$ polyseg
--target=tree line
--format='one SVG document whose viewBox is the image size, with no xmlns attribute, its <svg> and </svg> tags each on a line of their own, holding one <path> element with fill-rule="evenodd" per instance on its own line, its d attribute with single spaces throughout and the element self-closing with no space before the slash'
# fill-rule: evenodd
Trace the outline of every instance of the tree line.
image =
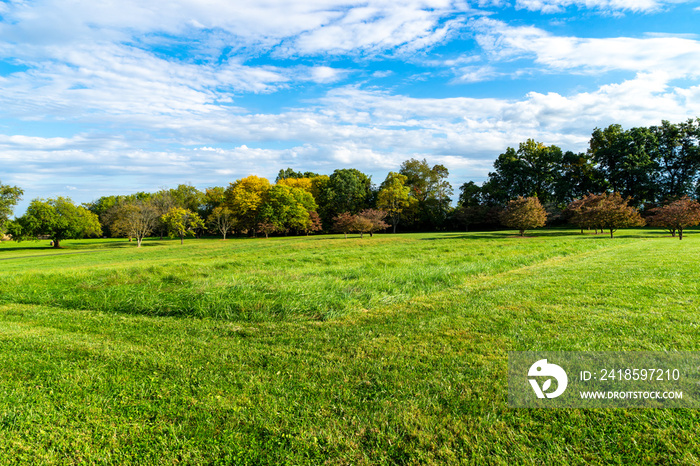
<svg viewBox="0 0 700 466">
<path fill-rule="evenodd" d="M 499 155 L 487 180 L 480 186 L 472 181 L 462 184 L 457 207 L 451 207 L 453 190 L 448 180 L 449 172 L 445 166 L 415 159 L 407 160 L 376 187 L 369 176 L 356 169 L 338 169 L 329 175 L 285 169 L 280 171 L 274 183 L 258 176 L 248 176 L 224 186 L 211 187 L 201 191 L 190 185 L 181 184 L 177 188 L 123 195 L 105 196 L 77 207 L 68 198 L 34 199 L 22 217 L 10 221 L 11 210 L 23 193 L 20 188 L 0 184 L 0 228 L 19 240 L 39 236 L 50 236 L 57 247 L 62 239 L 86 235 L 134 238 L 140 246 L 143 238 L 151 234 L 179 237 L 204 234 L 239 235 L 306 234 L 323 231 L 371 233 L 389 228 L 393 231 L 432 231 L 510 226 L 522 231 L 547 222 L 551 224 L 568 222 L 587 228 L 614 230 L 619 227 L 639 225 L 646 220 L 661 227 L 670 224 L 671 205 L 677 211 L 694 212 L 694 200 L 700 197 L 700 118 L 676 124 L 662 121 L 661 125 L 625 130 L 617 124 L 593 131 L 587 152 L 576 153 L 529 139 Z M 536 221 L 515 222 L 515 201 L 531 206 L 539 205 Z M 602 221 L 604 206 L 624 205 L 627 220 Z M 682 227 L 668 228 L 674 234 L 689 226 L 686 218 Z M 641 213 L 639 220 L 632 212 Z"/>
</svg>

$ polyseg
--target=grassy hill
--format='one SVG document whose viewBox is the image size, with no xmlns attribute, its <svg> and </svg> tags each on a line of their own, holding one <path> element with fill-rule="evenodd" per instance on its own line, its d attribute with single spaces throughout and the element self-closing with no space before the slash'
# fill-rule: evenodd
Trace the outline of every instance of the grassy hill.
<svg viewBox="0 0 700 466">
<path fill-rule="evenodd" d="M 0 256 L 0 463 L 113 464 L 457 464 L 695 464 L 700 462 L 700 413 L 694 410 L 513 410 L 507 404 L 507 351 L 542 350 L 644 350 L 699 351 L 699 239 L 691 232 L 682 242 L 654 230 L 625 231 L 615 238 L 555 229 L 520 239 L 509 232 L 383 235 L 368 238 L 333 236 L 232 240 L 147 241 L 141 249 L 121 240 L 67 241 L 59 252 L 39 243 L 1 244 Z"/>
</svg>

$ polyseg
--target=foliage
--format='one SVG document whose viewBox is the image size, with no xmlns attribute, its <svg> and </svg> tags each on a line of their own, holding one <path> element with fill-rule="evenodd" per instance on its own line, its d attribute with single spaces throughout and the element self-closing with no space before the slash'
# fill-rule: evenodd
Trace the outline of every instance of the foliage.
<svg viewBox="0 0 700 466">
<path fill-rule="evenodd" d="M 519 230 L 520 236 L 524 236 L 526 230 L 544 226 L 546 222 L 547 214 L 537 197 L 520 197 L 510 201 L 500 216 L 503 225 Z"/>
<path fill-rule="evenodd" d="M 285 186 L 290 187 L 298 188 L 313 194 L 313 187 L 312 178 L 286 178 L 278 180 L 276 184 Z"/>
<path fill-rule="evenodd" d="M 283 231 L 279 225 L 271 221 L 263 221 L 258 223 L 256 227 L 256 231 L 264 234 L 266 238 L 269 238 L 269 235 L 278 232 Z"/>
<path fill-rule="evenodd" d="M 278 184 L 271 187 L 268 192 L 265 204 L 260 208 L 260 224 L 269 224 L 274 226 L 274 231 L 285 232 L 292 230 L 297 231 L 305 231 L 311 226 L 310 211 L 315 211 L 317 207 L 312 195 L 308 192 L 300 188 Z M 264 231 L 266 232 L 266 237 L 271 232 L 270 228 L 266 227 Z"/>
<path fill-rule="evenodd" d="M 700 138 L 700 119 L 691 120 L 675 125 L 663 119 L 661 126 L 651 127 L 651 131 L 655 137 L 657 143 L 655 152 L 658 168 L 658 187 L 661 192 L 661 198 L 668 199 L 677 199 L 693 192 L 693 184 L 696 180 L 700 169 L 700 148 L 697 143 Z"/>
<path fill-rule="evenodd" d="M 322 222 L 319 215 L 316 211 L 309 211 L 309 222 L 306 227 L 302 231 L 307 235 L 311 232 L 317 232 L 323 230 Z"/>
<path fill-rule="evenodd" d="M 353 231 L 356 225 L 355 224 L 356 219 L 354 215 L 348 212 L 344 212 L 333 218 L 333 227 L 334 231 L 340 232 L 344 234 L 345 239 L 347 239 L 347 233 Z"/>
<path fill-rule="evenodd" d="M 23 191 L 21 188 L 14 186 L 4 185 L 0 182 L 0 237 L 4 231 L 5 225 L 12 213 L 14 208 L 23 195 Z"/>
<path fill-rule="evenodd" d="M 583 233 L 583 229 L 595 228 L 597 234 L 597 229 L 603 230 L 603 226 L 599 223 L 600 219 L 596 216 L 598 204 L 601 202 L 604 196 L 603 194 L 593 194 L 589 193 L 580 199 L 576 199 L 571 202 L 567 208 L 567 210 L 570 215 L 570 223 L 576 225 L 581 229 L 581 233 Z"/>
<path fill-rule="evenodd" d="M 411 159 L 404 162 L 401 166 L 399 173 L 407 178 L 405 184 L 409 186 L 411 196 L 417 200 L 417 216 L 415 220 L 418 228 L 441 228 L 446 220 L 450 210 L 451 198 L 453 191 L 451 186 L 447 179 L 450 171 L 443 165 L 437 164 L 432 167 L 424 160 Z"/>
<path fill-rule="evenodd" d="M 321 199 L 319 203 L 319 213 L 324 220 L 331 219 L 340 213 L 347 212 L 354 214 L 371 205 L 373 193 L 372 189 L 371 178 L 363 173 L 355 169 L 337 169 L 330 176 L 324 190 L 320 193 Z"/>
<path fill-rule="evenodd" d="M 680 240 L 683 240 L 683 233 L 684 229 L 700 224 L 700 203 L 686 196 L 678 200 L 672 202 L 662 207 L 652 209 L 652 216 L 649 220 L 649 223 L 654 226 L 659 226 L 668 229 L 675 238 L 676 231 L 678 231 Z"/>
<path fill-rule="evenodd" d="M 379 231 L 387 229 L 389 226 L 384 220 L 387 216 L 387 212 L 382 210 L 374 209 L 365 209 L 356 215 L 355 231 L 360 232 L 362 237 L 363 233 L 368 233 L 373 237 L 373 233 Z"/>
<path fill-rule="evenodd" d="M 217 206 L 208 217 L 207 222 L 213 227 L 222 235 L 222 239 L 226 241 L 226 236 L 236 223 L 235 217 L 229 208 L 225 206 Z"/>
<path fill-rule="evenodd" d="M 623 197 L 632 199 L 633 195 L 635 205 L 642 205 L 655 200 L 658 194 L 658 190 L 654 178 L 658 167 L 653 153 L 656 142 L 654 133 L 648 128 L 633 128 L 629 130 L 623 130 L 619 124 L 613 124 L 603 130 L 596 128 L 591 136 L 589 152 L 603 173 L 611 191 L 620 193 Z"/>
<path fill-rule="evenodd" d="M 10 232 L 15 240 L 36 239 L 41 236 L 46 236 L 52 239 L 54 248 L 59 248 L 62 240 L 67 239 L 82 238 L 86 236 L 99 236 L 101 232 L 98 216 L 81 206 L 76 206 L 70 198 L 58 197 L 54 199 L 34 199 L 30 204 L 25 214 L 10 225 Z"/>
<path fill-rule="evenodd" d="M 197 213 L 181 207 L 172 207 L 166 214 L 161 217 L 162 222 L 167 226 L 168 232 L 171 237 L 179 237 L 181 244 L 184 244 L 184 236 L 194 236 L 197 228 L 204 228 L 204 223 Z"/>
<path fill-rule="evenodd" d="M 112 225 L 112 234 L 119 236 L 124 236 L 137 239 L 137 247 L 141 247 L 143 239 L 151 233 L 155 228 L 159 219 L 159 214 L 157 209 L 151 202 L 139 201 L 134 201 L 116 206 L 114 210 L 114 221 Z"/>
<path fill-rule="evenodd" d="M 202 211 L 203 206 L 206 201 L 206 195 L 193 186 L 188 184 L 180 184 L 174 189 L 170 189 L 169 191 L 175 203 L 175 206 L 194 212 L 198 214 Z M 211 193 L 216 196 L 217 194 Z"/>
<path fill-rule="evenodd" d="M 205 189 L 202 200 L 203 203 L 201 208 L 200 217 L 209 219 L 216 208 L 221 207 L 225 200 L 225 187 L 210 187 Z"/>
<path fill-rule="evenodd" d="M 312 172 L 295 172 L 292 168 L 288 168 L 283 170 L 280 170 L 275 181 L 276 185 L 277 184 L 284 180 L 288 180 L 305 178 L 309 179 L 320 175 Z"/>
<path fill-rule="evenodd" d="M 635 207 L 628 205 L 631 198 L 624 198 L 618 193 L 605 193 L 600 195 L 590 194 L 581 200 L 573 202 L 570 206 L 570 210 L 575 212 L 572 222 L 578 225 L 582 228 L 590 228 L 591 227 L 609 230 L 611 238 L 616 230 L 620 228 L 639 226 L 643 226 L 645 222 Z"/>
<path fill-rule="evenodd" d="M 555 194 L 557 185 L 562 181 L 561 170 L 563 155 L 561 149 L 555 145 L 547 146 L 542 143 L 529 139 L 525 142 L 520 144 L 518 150 L 508 147 L 505 153 L 500 154 L 494 163 L 494 172 L 489 173 L 489 179 L 485 185 L 486 197 L 499 205 L 503 205 L 510 199 L 517 197 L 536 197 L 543 203 L 558 203 Z"/>
<path fill-rule="evenodd" d="M 385 180 L 380 187 L 377 200 L 377 207 L 388 213 L 393 229 L 393 233 L 396 233 L 396 229 L 401 217 L 402 212 L 411 205 L 410 188 L 406 185 L 407 177 L 398 173 L 390 172 Z"/>
<path fill-rule="evenodd" d="M 256 226 L 261 220 L 260 214 L 268 198 L 268 193 L 271 187 L 268 180 L 254 175 L 252 175 L 238 180 L 227 188 L 225 194 L 225 204 L 234 214 L 238 220 L 237 228 L 244 230 L 255 231 Z"/>
</svg>

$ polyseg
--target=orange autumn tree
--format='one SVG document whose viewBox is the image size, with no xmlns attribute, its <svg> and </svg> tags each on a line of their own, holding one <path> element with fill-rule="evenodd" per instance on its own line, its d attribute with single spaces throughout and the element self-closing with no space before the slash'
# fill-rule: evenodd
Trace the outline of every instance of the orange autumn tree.
<svg viewBox="0 0 700 466">
<path fill-rule="evenodd" d="M 544 226 L 546 222 L 547 214 L 537 197 L 523 197 L 521 196 L 516 199 L 511 200 L 501 214 L 500 218 L 503 225 L 519 230 L 520 236 L 524 236 L 524 232 L 529 229 Z"/>
</svg>

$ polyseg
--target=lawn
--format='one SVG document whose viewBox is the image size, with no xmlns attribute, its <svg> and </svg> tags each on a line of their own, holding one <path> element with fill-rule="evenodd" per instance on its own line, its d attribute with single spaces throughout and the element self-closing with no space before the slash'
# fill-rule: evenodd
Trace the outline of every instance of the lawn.
<svg viewBox="0 0 700 466">
<path fill-rule="evenodd" d="M 699 273 L 700 235 L 691 231 L 681 242 L 657 230 L 621 231 L 615 239 L 567 230 L 546 230 L 521 239 L 510 232 L 378 235 L 367 237 L 318 236 L 291 238 L 172 241 L 147 240 L 142 248 L 119 240 L 65 241 L 65 249 L 55 250 L 42 243 L 3 243 L 0 247 L 0 411 L 0 464 L 669 464 L 700 464 L 700 413 L 689 409 L 527 410 L 507 407 L 507 351 L 536 350 L 700 351 Z"/>
</svg>

